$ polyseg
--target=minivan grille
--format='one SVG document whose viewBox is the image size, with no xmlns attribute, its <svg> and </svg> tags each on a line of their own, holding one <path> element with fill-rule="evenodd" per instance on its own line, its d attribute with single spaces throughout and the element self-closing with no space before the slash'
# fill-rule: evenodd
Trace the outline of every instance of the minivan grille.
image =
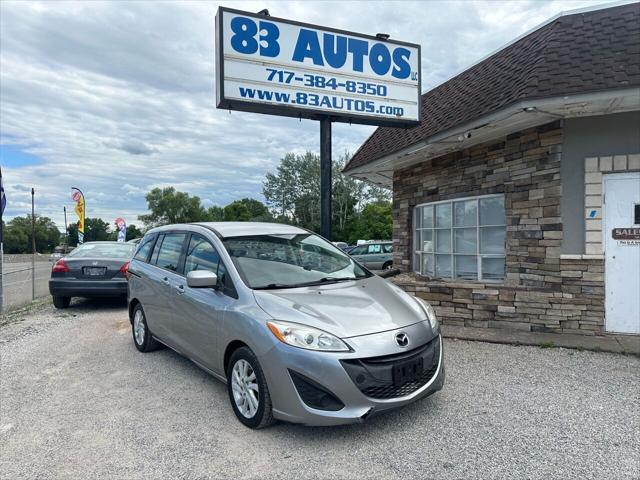
<svg viewBox="0 0 640 480">
<path fill-rule="evenodd" d="M 369 398 L 378 399 L 389 399 L 405 397 L 415 392 L 428 383 L 434 376 L 438 370 L 440 354 L 439 336 L 428 343 L 411 351 L 398 354 L 370 358 L 341 360 L 342 365 L 361 392 Z M 393 378 L 393 366 L 399 363 L 421 358 L 423 359 L 424 371 L 419 377 L 407 381 L 399 385 L 395 384 Z"/>
<path fill-rule="evenodd" d="M 420 378 L 416 380 L 407 382 L 399 387 L 394 386 L 393 383 L 387 385 L 373 386 L 360 389 L 367 397 L 378 399 L 389 399 L 407 396 L 413 393 L 429 382 L 435 374 L 437 370 L 437 364 L 430 369 L 424 372 Z"/>
</svg>

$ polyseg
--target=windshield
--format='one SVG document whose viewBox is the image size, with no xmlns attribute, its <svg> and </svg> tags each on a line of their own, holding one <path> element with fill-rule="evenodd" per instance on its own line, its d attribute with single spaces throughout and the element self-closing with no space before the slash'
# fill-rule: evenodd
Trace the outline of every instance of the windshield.
<svg viewBox="0 0 640 480">
<path fill-rule="evenodd" d="M 136 247 L 134 244 L 120 243 L 86 243 L 78 247 L 68 255 L 68 257 L 81 258 L 123 258 L 127 259 L 131 257 Z"/>
<path fill-rule="evenodd" d="M 295 287 L 337 282 L 368 277 L 371 275 L 340 250 L 316 235 L 310 234 L 297 234 L 295 235 L 264 235 L 228 238 L 223 242 L 237 269 L 246 284 L 252 289 L 270 289 Z"/>
</svg>

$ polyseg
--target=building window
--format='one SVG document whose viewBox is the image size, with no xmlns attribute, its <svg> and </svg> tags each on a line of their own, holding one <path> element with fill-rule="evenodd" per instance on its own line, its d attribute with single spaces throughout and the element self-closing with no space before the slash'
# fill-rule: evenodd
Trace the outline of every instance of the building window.
<svg viewBox="0 0 640 480">
<path fill-rule="evenodd" d="M 503 195 L 492 195 L 421 205 L 414 208 L 414 272 L 430 277 L 477 281 L 499 281 L 505 278 L 505 247 L 506 221 Z"/>
</svg>

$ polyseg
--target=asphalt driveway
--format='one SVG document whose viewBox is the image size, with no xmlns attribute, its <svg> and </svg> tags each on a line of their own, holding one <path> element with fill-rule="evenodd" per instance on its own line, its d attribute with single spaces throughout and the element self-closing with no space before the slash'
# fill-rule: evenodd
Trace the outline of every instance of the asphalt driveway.
<svg viewBox="0 0 640 480">
<path fill-rule="evenodd" d="M 639 478 L 640 474 L 640 359 L 631 356 L 446 340 L 445 346 L 447 382 L 443 391 L 405 409 L 372 419 L 366 424 L 335 428 L 311 428 L 281 423 L 263 431 L 249 431 L 234 418 L 224 386 L 169 349 L 143 355 L 134 350 L 124 304 L 110 301 L 84 301 L 63 312 L 46 306 L 0 327 L 0 475 L 4 478 L 175 478 L 294 478 L 449 479 L 498 478 Z"/>
</svg>

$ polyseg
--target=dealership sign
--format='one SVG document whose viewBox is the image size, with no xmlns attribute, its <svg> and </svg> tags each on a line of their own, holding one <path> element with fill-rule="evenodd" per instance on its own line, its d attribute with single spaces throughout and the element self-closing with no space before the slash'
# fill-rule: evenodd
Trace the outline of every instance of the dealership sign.
<svg viewBox="0 0 640 480">
<path fill-rule="evenodd" d="M 316 119 L 329 115 L 335 121 L 396 126 L 412 126 L 420 122 L 420 46 L 412 44 L 363 35 L 220 7 L 216 16 L 216 70 L 217 106 L 220 108 Z"/>
<path fill-rule="evenodd" d="M 612 231 L 612 238 L 618 241 L 617 243 L 622 246 L 627 245 L 632 246 L 636 246 L 640 245 L 640 228 L 631 227 L 629 228 L 614 228 Z"/>
</svg>

